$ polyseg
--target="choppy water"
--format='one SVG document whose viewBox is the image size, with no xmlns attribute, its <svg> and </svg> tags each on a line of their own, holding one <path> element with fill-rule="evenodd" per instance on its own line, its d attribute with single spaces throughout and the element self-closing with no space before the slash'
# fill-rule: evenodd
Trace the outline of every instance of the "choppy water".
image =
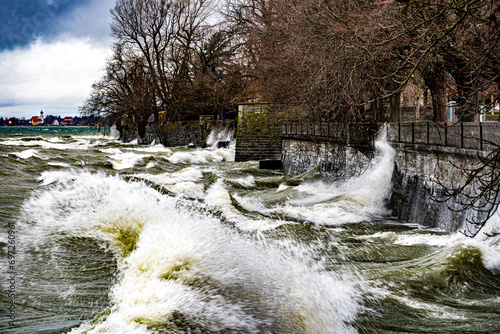
<svg viewBox="0 0 500 334">
<path fill-rule="evenodd" d="M 283 176 L 280 172 L 259 170 L 257 162 L 234 163 L 234 149 L 193 149 L 125 144 L 82 128 L 0 128 L 0 212 L 2 259 L 1 263 L 0 332 L 5 333 L 470 333 L 500 333 L 500 241 L 494 238 L 467 239 L 461 235 L 409 225 L 390 218 L 384 204 L 389 195 L 394 152 L 382 139 L 378 143 L 377 159 L 362 176 L 339 184 L 321 183 L 314 171 L 297 177 Z M 15 270 L 15 326 L 9 323 L 12 284 L 8 280 L 11 269 Z M 9 230 L 15 230 L 15 265 L 10 269 L 8 261 Z M 210 145 L 218 138 L 212 135 Z M 499 225 L 492 221 L 489 228 Z"/>
</svg>

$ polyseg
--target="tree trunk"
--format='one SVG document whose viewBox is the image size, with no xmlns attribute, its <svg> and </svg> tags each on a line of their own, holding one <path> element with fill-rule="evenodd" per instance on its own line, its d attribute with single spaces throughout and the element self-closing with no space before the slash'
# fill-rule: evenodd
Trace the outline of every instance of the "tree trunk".
<svg viewBox="0 0 500 334">
<path fill-rule="evenodd" d="M 390 101 L 390 122 L 401 122 L 402 118 L 401 117 L 401 93 L 402 92 L 398 91 L 391 96 Z"/>
<path fill-rule="evenodd" d="M 446 88 L 444 82 L 445 81 L 441 81 L 436 83 L 436 84 L 431 91 L 434 116 L 433 120 L 437 123 L 442 123 L 446 122 L 447 118 L 447 107 Z"/>
<path fill-rule="evenodd" d="M 429 64 L 424 68 L 422 72 L 425 84 L 429 89 L 431 93 L 432 100 L 433 114 L 434 115 L 433 120 L 439 123 L 446 122 L 447 116 L 447 107 L 446 84 L 446 71 L 444 70 L 444 66 L 442 62 L 434 62 Z"/>
</svg>

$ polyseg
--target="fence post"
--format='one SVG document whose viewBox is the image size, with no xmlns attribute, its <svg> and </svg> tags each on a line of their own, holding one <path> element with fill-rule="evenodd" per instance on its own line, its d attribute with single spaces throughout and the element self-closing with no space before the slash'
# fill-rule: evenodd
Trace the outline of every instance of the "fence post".
<svg viewBox="0 0 500 334">
<path fill-rule="evenodd" d="M 479 123 L 480 137 L 480 150 L 483 150 L 484 149 L 483 144 L 483 129 L 482 122 Z"/>
<path fill-rule="evenodd" d="M 415 123 L 412 122 L 411 124 L 412 136 L 412 144 L 415 144 L 415 130 L 414 132 L 415 127 Z"/>
<path fill-rule="evenodd" d="M 461 124 L 461 148 L 464 148 L 464 127 L 463 122 L 459 123 Z"/>
<path fill-rule="evenodd" d="M 429 145 L 430 141 L 430 125 L 428 121 L 427 124 L 427 135 L 426 133 L 427 139 L 426 137 L 427 141 L 427 145 Z"/>
</svg>

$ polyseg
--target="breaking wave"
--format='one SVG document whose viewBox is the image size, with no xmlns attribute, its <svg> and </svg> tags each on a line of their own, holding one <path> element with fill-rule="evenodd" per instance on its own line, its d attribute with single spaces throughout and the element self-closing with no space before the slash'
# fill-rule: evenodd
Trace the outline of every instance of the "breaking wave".
<svg viewBox="0 0 500 334">
<path fill-rule="evenodd" d="M 40 180 L 45 186 L 24 204 L 23 215 L 27 237 L 40 247 L 55 235 L 78 238 L 91 238 L 111 247 L 116 255 L 121 274 L 118 283 L 110 290 L 111 307 L 93 320 L 75 329 L 72 333 L 133 333 L 197 331 L 207 333 L 233 332 L 240 333 L 271 332 L 302 333 L 355 333 L 352 323 L 361 307 L 360 293 L 356 288 L 356 280 L 334 271 L 327 271 L 318 263 L 312 266 L 314 255 L 291 244 L 283 245 L 275 244 L 263 237 L 253 238 L 244 235 L 224 224 L 219 218 L 192 210 L 190 205 L 181 198 L 164 196 L 141 182 L 127 182 L 119 177 L 85 172 L 43 173 Z"/>
</svg>

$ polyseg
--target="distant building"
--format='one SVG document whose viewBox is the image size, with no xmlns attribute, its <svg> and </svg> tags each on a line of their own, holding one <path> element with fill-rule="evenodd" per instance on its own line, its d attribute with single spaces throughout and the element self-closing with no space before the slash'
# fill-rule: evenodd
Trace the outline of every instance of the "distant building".
<svg viewBox="0 0 500 334">
<path fill-rule="evenodd" d="M 61 121 L 60 125 L 66 126 L 73 125 L 74 121 L 73 117 L 68 116 L 66 117 Z"/>
<path fill-rule="evenodd" d="M 27 122 L 31 125 L 35 126 L 39 125 L 39 118 L 38 116 L 34 116 Z"/>
<path fill-rule="evenodd" d="M 38 123 L 40 124 L 44 124 L 44 116 L 43 109 L 40 113 L 40 116 L 38 118 Z"/>
<path fill-rule="evenodd" d="M 57 119 L 53 121 L 52 124 L 54 126 L 59 126 L 60 125 L 58 120 Z"/>
</svg>

